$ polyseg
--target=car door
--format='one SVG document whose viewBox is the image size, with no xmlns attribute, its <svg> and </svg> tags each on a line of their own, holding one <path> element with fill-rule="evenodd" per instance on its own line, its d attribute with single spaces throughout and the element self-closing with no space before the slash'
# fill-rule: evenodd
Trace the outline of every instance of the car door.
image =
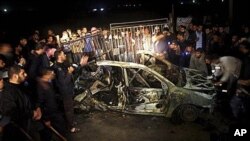
<svg viewBox="0 0 250 141">
<path fill-rule="evenodd" d="M 167 99 L 168 95 L 167 93 L 168 89 L 166 84 L 163 82 L 155 75 L 151 72 L 146 71 L 142 69 L 136 68 L 128 68 L 124 71 L 126 72 L 127 79 L 127 102 L 126 109 L 127 111 L 136 113 L 141 114 L 146 114 L 159 115 L 163 114 L 167 107 L 168 103 Z"/>
</svg>

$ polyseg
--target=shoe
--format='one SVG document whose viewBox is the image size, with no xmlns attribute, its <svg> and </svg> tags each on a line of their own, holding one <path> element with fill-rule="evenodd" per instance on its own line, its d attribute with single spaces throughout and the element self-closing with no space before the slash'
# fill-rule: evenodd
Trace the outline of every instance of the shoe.
<svg viewBox="0 0 250 141">
<path fill-rule="evenodd" d="M 77 133 L 81 130 L 78 128 L 74 127 L 70 129 L 70 133 Z"/>
</svg>

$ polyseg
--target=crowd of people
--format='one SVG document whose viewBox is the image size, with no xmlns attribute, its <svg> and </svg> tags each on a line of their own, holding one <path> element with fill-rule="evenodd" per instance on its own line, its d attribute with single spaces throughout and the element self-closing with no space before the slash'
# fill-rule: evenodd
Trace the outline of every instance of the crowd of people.
<svg viewBox="0 0 250 141">
<path fill-rule="evenodd" d="M 85 28 L 79 29 L 74 33 L 69 29 L 63 32 L 61 37 L 55 35 L 52 30 L 49 29 L 45 39 L 41 39 L 39 32 L 37 30 L 29 39 L 21 37 L 18 44 L 13 47 L 7 43 L 0 43 L 0 131 L 2 136 L 2 140 L 27 140 L 30 134 L 32 138 L 36 138 L 38 133 L 41 140 L 51 140 L 52 134 L 50 127 L 54 128 L 67 138 L 67 133 L 75 133 L 80 131 L 74 118 L 73 106 L 74 84 L 72 77 L 75 69 L 72 65 L 73 62 L 83 67 L 90 60 L 98 54 L 96 47 L 90 37 L 101 31 L 94 27 L 89 31 Z M 249 98 L 245 96 L 250 93 L 250 36 L 249 27 L 245 26 L 241 32 L 237 33 L 228 32 L 224 26 L 205 26 L 191 23 L 188 27 L 182 25 L 178 27 L 176 34 L 170 32 L 169 27 L 164 27 L 161 31 L 158 27 L 153 34 L 146 28 L 141 29 L 133 35 L 132 43 L 136 50 L 145 50 L 152 51 L 157 56 L 168 60 L 172 63 L 178 66 L 199 70 L 209 79 L 213 79 L 215 85 L 227 85 L 227 90 L 231 100 L 230 103 L 232 111 L 232 116 L 239 118 L 249 112 Z M 68 43 L 82 38 L 84 38 L 84 42 L 74 48 L 68 47 Z M 103 29 L 102 34 L 107 44 L 112 44 L 110 37 L 111 33 Z M 125 32 L 125 34 L 132 35 L 133 33 Z"/>
<path fill-rule="evenodd" d="M 10 43 L 0 43 L 0 83 L 1 87 L 0 92 L 0 126 L 1 136 L 0 140 L 4 140 L 8 141 L 13 140 L 39 140 L 50 141 L 52 138 L 52 132 L 54 129 L 66 138 L 70 138 L 70 133 L 76 133 L 80 131 L 78 127 L 75 119 L 73 106 L 74 86 L 73 74 L 75 70 L 74 66 L 68 61 L 63 48 L 59 47 L 56 41 L 56 37 L 54 35 L 50 35 L 50 30 L 46 40 L 39 40 L 39 35 L 37 32 L 32 35 L 31 41 L 25 38 L 21 38 L 18 45 L 13 48 Z M 89 57 L 83 54 L 78 63 L 79 67 L 84 66 L 87 62 Z"/>
<path fill-rule="evenodd" d="M 244 117 L 249 116 L 249 109 L 250 75 L 250 36 L 249 27 L 245 26 L 242 27 L 242 31 L 234 33 L 228 31 L 228 28 L 221 26 L 205 26 L 191 23 L 188 27 L 180 25 L 176 34 L 171 33 L 168 28 L 163 29 L 163 32 L 159 32 L 156 38 L 156 44 L 154 49 L 155 53 L 174 64 L 181 67 L 185 67 L 193 69 L 198 70 L 204 74 L 208 79 L 212 79 L 216 87 L 225 87 L 227 94 L 229 100 L 227 104 L 233 118 L 238 120 Z"/>
</svg>

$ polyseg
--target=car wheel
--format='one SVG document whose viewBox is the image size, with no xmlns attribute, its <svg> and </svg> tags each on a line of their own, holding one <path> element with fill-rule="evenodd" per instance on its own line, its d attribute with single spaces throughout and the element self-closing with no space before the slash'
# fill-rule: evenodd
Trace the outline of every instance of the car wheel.
<svg viewBox="0 0 250 141">
<path fill-rule="evenodd" d="M 179 116 L 182 121 L 192 122 L 196 120 L 198 118 L 198 114 L 199 110 L 193 105 L 182 105 L 179 110 L 178 112 Z"/>
</svg>

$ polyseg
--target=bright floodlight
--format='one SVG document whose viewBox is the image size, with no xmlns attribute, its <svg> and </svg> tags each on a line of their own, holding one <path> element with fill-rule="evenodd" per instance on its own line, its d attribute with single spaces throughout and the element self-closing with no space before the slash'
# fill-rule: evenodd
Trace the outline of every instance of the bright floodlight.
<svg viewBox="0 0 250 141">
<path fill-rule="evenodd" d="M 5 9 L 2 10 L 5 12 L 9 11 L 5 8 Z"/>
<path fill-rule="evenodd" d="M 104 11 L 104 8 L 100 8 L 100 11 Z"/>
<path fill-rule="evenodd" d="M 97 10 L 96 8 L 91 11 L 95 12 L 97 11 Z"/>
<path fill-rule="evenodd" d="M 183 2 L 179 3 L 183 5 L 184 3 Z"/>
</svg>

